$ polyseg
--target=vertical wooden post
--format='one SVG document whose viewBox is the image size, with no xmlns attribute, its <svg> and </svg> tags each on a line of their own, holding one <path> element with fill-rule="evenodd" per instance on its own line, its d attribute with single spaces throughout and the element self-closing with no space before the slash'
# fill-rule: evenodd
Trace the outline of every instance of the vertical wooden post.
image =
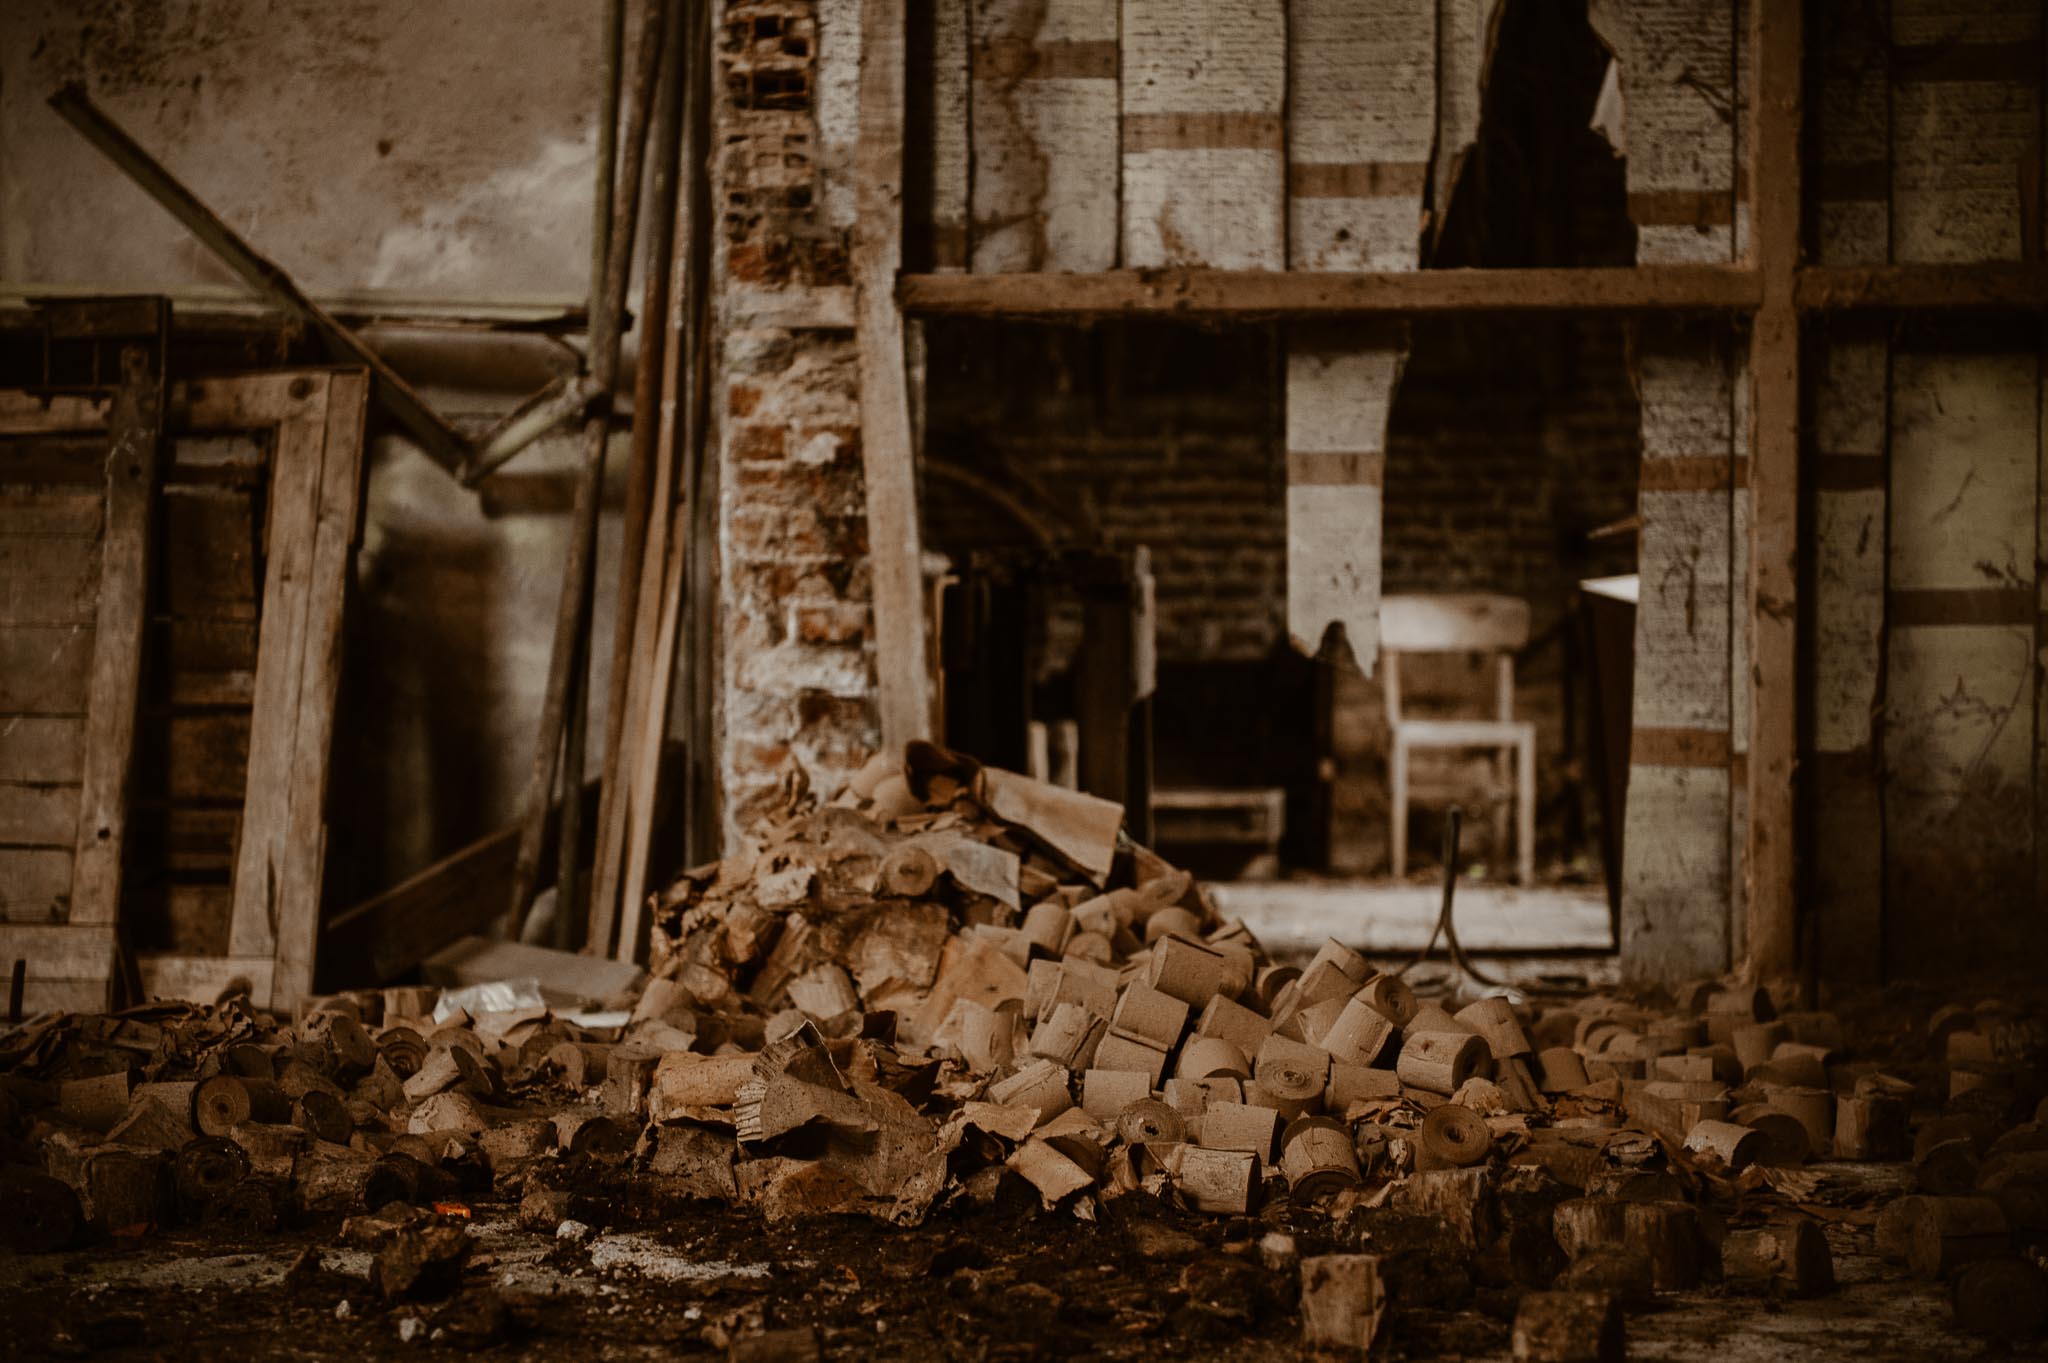
<svg viewBox="0 0 2048 1363">
<path fill-rule="evenodd" d="M 570 702 L 572 670 L 587 658 L 592 573 L 600 518 L 600 499 L 611 425 L 611 402 L 616 381 L 632 249 L 636 228 L 649 119 L 652 113 L 667 6 L 663 0 L 644 0 L 633 87 L 614 191 L 611 238 L 601 290 L 593 293 L 589 329 L 589 375 L 600 396 L 598 408 L 584 420 L 584 453 L 577 474 L 569 531 L 570 537 L 537 739 L 525 792 L 522 830 L 507 921 L 508 934 L 517 938 L 533 898 L 548 817 L 553 807 Z M 581 788 L 582 772 L 574 772 L 566 784 L 572 795 Z"/>
<path fill-rule="evenodd" d="M 1751 109 L 1751 261 L 1759 276 L 1763 295 L 1751 329 L 1753 448 L 1750 464 L 1749 721 L 1747 852 L 1747 969 L 1754 977 L 1777 975 L 1796 970 L 1800 957 L 1795 893 L 1794 800 L 1797 682 L 1795 659 L 1800 419 L 1799 325 L 1792 295 L 1801 256 L 1802 5 L 1754 3 L 1750 6 Z"/>
<path fill-rule="evenodd" d="M 884 744 L 893 747 L 931 734 L 930 689 L 921 575 L 921 544 L 902 318 L 894 294 L 901 261 L 906 12 L 904 0 L 862 0 L 858 138 L 856 156 L 858 225 L 853 253 L 864 476 L 873 585 L 874 640 L 880 725 Z"/>
<path fill-rule="evenodd" d="M 111 443 L 106 462 L 105 524 L 99 585 L 69 923 L 95 925 L 116 923 L 121 892 L 126 814 L 135 761 L 135 736 L 147 618 L 152 510 L 156 492 L 162 429 L 165 319 L 160 319 L 154 354 L 149 346 L 127 346 L 121 351 L 121 381 L 109 420 Z"/>
</svg>

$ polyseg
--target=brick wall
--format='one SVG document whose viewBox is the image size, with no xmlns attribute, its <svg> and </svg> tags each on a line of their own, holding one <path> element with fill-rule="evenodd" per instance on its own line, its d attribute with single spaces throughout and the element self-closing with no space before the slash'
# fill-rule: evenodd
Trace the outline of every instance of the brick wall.
<svg viewBox="0 0 2048 1363">
<path fill-rule="evenodd" d="M 1210 330 L 1161 324 L 1070 328 L 948 321 L 928 328 L 927 461 L 923 502 L 928 547 L 957 554 L 992 545 L 1027 545 L 1048 533 L 1078 542 L 1151 547 L 1157 578 L 1162 663 L 1253 662 L 1285 647 L 1284 476 L 1279 454 L 1274 332 L 1265 326 Z M 1619 324 L 1551 328 L 1471 323 L 1418 327 L 1390 421 L 1385 532 L 1387 591 L 1500 591 L 1530 600 L 1537 633 L 1558 621 L 1579 578 L 1630 570 L 1629 542 L 1588 545 L 1585 532 L 1634 512 L 1637 456 L 1636 411 Z M 1333 797 L 1332 854 L 1336 868 L 1364 873 L 1385 867 L 1385 723 L 1378 682 L 1347 673 L 1333 677 L 1332 747 L 1339 759 Z M 1540 724 L 1543 795 L 1557 791 L 1565 741 L 1561 652 L 1556 647 L 1537 653 L 1522 672 L 1518 712 Z M 1455 667 L 1434 677 L 1437 691 L 1456 691 L 1461 679 Z M 1490 680 L 1475 674 L 1462 680 L 1487 695 Z M 1175 766 L 1176 754 L 1161 749 L 1161 770 Z"/>
<path fill-rule="evenodd" d="M 965 471 L 966 478 L 927 473 L 923 483 L 927 546 L 954 555 L 993 545 L 1032 543 L 1037 534 L 988 489 L 997 489 L 1066 542 L 1119 548 L 1150 547 L 1156 583 L 1161 661 L 1251 660 L 1269 654 L 1284 635 L 1284 472 L 1278 445 L 1273 330 L 1262 326 L 1216 330 L 1165 324 L 1106 325 L 1087 329 L 949 321 L 928 326 L 926 460 Z"/>
<path fill-rule="evenodd" d="M 869 636 L 869 586 L 854 342 L 850 332 L 766 324 L 764 308 L 800 314 L 807 290 L 848 283 L 848 231 L 826 209 L 838 186 L 827 184 L 828 149 L 818 110 L 823 16 L 810 0 L 755 0 L 722 6 L 716 61 L 714 199 L 720 227 L 715 263 L 715 439 L 720 465 L 718 780 L 729 841 L 774 795 L 792 762 L 817 786 L 831 789 L 862 762 L 877 740 Z M 856 54 L 840 52 L 833 59 L 843 67 Z"/>
</svg>

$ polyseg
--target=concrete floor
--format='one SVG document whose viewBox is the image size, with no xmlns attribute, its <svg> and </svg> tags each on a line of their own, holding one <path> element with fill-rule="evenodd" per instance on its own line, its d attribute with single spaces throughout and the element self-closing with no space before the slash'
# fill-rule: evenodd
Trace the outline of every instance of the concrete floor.
<svg viewBox="0 0 2048 1363">
<path fill-rule="evenodd" d="M 1604 890 L 1597 886 L 1539 887 L 1527 890 L 1497 885 L 1461 886 L 1455 895 L 1453 921 L 1461 944 L 1479 968 L 1507 982 L 1531 986 L 1566 983 L 1601 989 L 1619 978 Z M 1440 911 L 1440 886 L 1397 882 L 1214 882 L 1207 887 L 1223 917 L 1241 919 L 1275 960 L 1301 965 L 1330 936 L 1372 957 L 1411 955 L 1425 948 Z M 1428 963 L 1409 973 L 1410 982 L 1425 987 L 1445 969 Z"/>
</svg>

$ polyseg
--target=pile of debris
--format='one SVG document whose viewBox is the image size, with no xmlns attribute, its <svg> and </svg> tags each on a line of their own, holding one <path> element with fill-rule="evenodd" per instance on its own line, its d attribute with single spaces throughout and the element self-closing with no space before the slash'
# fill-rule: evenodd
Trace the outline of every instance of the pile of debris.
<svg viewBox="0 0 2048 1363">
<path fill-rule="evenodd" d="M 1617 1304 L 1715 1279 L 1777 1294 L 1826 1293 L 1834 1279 L 1811 1160 L 1913 1161 L 1915 1191 L 1872 1214 L 1880 1250 L 1918 1274 L 1952 1280 L 1957 1316 L 1968 1329 L 2027 1338 L 2048 1318 L 2048 1128 L 2041 1102 L 2041 1028 L 1999 1003 L 1941 1010 L 1930 1022 L 1931 1057 L 1890 1066 L 1852 1058 L 1834 1014 L 1777 1011 L 1767 990 L 1699 984 L 1662 1009 L 1602 996 L 1524 1008 L 1502 995 L 1432 1001 L 1332 940 L 1302 969 L 1269 961 L 1241 924 L 1221 921 L 1199 885 L 1123 835 L 1118 806 L 916 744 L 821 805 L 796 792 L 745 851 L 688 874 L 657 899 L 653 978 L 616 1016 L 558 1016 L 545 1007 L 466 1012 L 418 987 L 337 996 L 283 1020 L 226 1002 L 40 1019 L 0 1043 L 8 1243 L 30 1251 L 70 1244 L 89 1227 L 124 1236 L 181 1218 L 259 1228 L 320 1212 L 349 1215 L 343 1234 L 378 1252 L 378 1281 L 390 1295 L 432 1293 L 459 1273 L 465 1237 L 408 1209 L 494 1196 L 521 1199 L 522 1219 L 549 1231 L 574 1215 L 581 1180 L 627 1172 L 672 1194 L 754 1207 L 771 1220 L 845 1212 L 912 1226 L 940 1207 L 969 1211 L 1027 1183 L 1044 1208 L 1093 1219 L 1105 1201 L 1143 1193 L 1203 1213 L 1337 1223 L 1384 1208 L 1434 1218 L 1523 1290 L 1518 1357 L 1604 1357 L 1618 1338 Z M 1374 1255 L 1304 1257 L 1302 1317 L 1310 1342 L 1361 1347 L 1375 1331 L 1385 1296 Z"/>
</svg>

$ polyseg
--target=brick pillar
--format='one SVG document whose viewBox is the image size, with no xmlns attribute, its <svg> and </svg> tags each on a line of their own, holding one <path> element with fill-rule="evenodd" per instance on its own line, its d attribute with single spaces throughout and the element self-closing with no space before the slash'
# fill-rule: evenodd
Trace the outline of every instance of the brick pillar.
<svg viewBox="0 0 2048 1363">
<path fill-rule="evenodd" d="M 713 272 L 713 457 L 719 461 L 719 647 L 715 709 L 715 763 L 727 846 L 777 794 L 783 771 L 793 762 L 820 790 L 833 790 L 876 745 L 869 585 L 854 343 L 850 327 L 832 327 L 835 294 L 848 285 L 848 198 L 833 89 L 857 62 L 857 51 L 823 52 L 828 43 L 846 47 L 845 0 L 731 0 L 721 6 L 717 43 L 713 202 L 718 234 Z"/>
</svg>

